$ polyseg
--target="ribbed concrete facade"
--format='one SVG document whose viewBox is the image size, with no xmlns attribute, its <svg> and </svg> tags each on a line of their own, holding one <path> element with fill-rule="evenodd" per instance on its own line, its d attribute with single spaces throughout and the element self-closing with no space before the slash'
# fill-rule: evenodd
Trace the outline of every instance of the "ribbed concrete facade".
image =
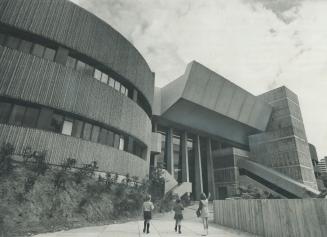
<svg viewBox="0 0 327 237">
<path fill-rule="evenodd" d="M 148 173 L 149 159 L 151 147 L 151 108 L 153 99 L 154 83 L 154 75 L 143 58 L 130 42 L 107 24 L 85 10 L 66 0 L 0 0 L 0 33 L 7 39 L 2 41 L 0 34 L 0 102 L 3 107 L 8 105 L 12 106 L 11 112 L 0 126 L 0 142 L 12 142 L 17 148 L 17 152 L 21 152 L 24 147 L 29 146 L 36 150 L 47 149 L 50 163 L 60 163 L 66 158 L 75 158 L 79 164 L 89 163 L 94 160 L 98 161 L 101 171 L 111 171 L 124 175 L 128 173 L 143 178 Z M 31 128 L 16 125 L 12 120 L 15 108 L 22 105 L 33 108 L 50 109 L 53 117 L 58 113 L 65 117 L 72 117 L 71 122 L 67 126 L 74 130 L 75 121 L 82 121 L 85 130 L 87 125 L 91 127 L 89 140 L 96 133 L 97 137 L 93 142 L 77 137 L 73 137 L 55 133 L 40 129 L 38 125 Z M 53 48 L 56 52 L 55 57 L 51 60 L 46 59 L 46 50 L 40 57 L 34 55 L 38 47 Z M 112 147 L 100 143 L 100 131 L 113 131 Z M 79 63 L 86 67 L 92 66 L 92 75 L 77 70 Z M 28 53 L 22 51 L 21 46 L 27 42 L 32 42 L 33 46 Z M 75 69 L 67 66 L 72 54 L 76 59 Z M 16 48 L 12 48 L 13 41 L 11 35 L 21 43 Z M 95 79 L 97 71 L 104 72 L 101 81 Z M 114 86 L 109 86 L 109 80 L 113 80 Z M 105 75 L 108 82 L 102 83 Z M 139 146 L 133 148 L 133 143 Z M 64 131 L 65 124 L 61 127 Z"/>
</svg>

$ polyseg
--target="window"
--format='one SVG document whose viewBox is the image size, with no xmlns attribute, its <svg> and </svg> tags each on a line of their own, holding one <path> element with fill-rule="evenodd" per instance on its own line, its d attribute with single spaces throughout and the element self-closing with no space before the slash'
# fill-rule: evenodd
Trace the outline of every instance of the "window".
<svg viewBox="0 0 327 237">
<path fill-rule="evenodd" d="M 84 71 L 85 67 L 85 63 L 81 61 L 77 60 L 76 69 L 76 70 L 81 72 Z"/>
<path fill-rule="evenodd" d="M 119 148 L 120 136 L 119 134 L 115 134 L 114 137 L 114 147 L 118 149 Z"/>
<path fill-rule="evenodd" d="M 39 115 L 39 109 L 28 107 L 27 106 L 26 110 L 23 123 L 23 126 L 34 128 L 36 127 Z"/>
<path fill-rule="evenodd" d="M 85 73 L 86 74 L 90 76 L 93 76 L 94 74 L 94 68 L 91 66 L 87 64 L 85 66 L 85 71 L 84 69 Z"/>
<path fill-rule="evenodd" d="M 90 123 L 86 123 L 84 124 L 83 135 L 83 139 L 88 140 L 90 140 L 92 129 L 92 125 Z"/>
<path fill-rule="evenodd" d="M 18 105 L 14 105 L 13 109 L 12 110 L 11 115 L 9 120 L 9 124 L 18 125 L 22 125 L 26 108 L 23 106 Z"/>
<path fill-rule="evenodd" d="M 32 42 L 27 41 L 23 40 L 21 40 L 20 44 L 18 49 L 23 52 L 26 53 L 28 53 L 28 55 L 31 51 L 32 46 L 33 46 Z"/>
<path fill-rule="evenodd" d="M 68 55 L 66 66 L 70 68 L 75 69 L 76 61 L 76 59 L 69 56 Z"/>
<path fill-rule="evenodd" d="M 99 140 L 98 138 L 99 143 L 106 145 L 104 144 L 106 144 L 107 134 L 108 131 L 106 129 L 102 128 L 101 129 L 99 135 Z"/>
<path fill-rule="evenodd" d="M 0 102 L 0 123 L 7 123 L 10 113 L 11 108 L 11 104 L 9 103 L 4 102 Z"/>
<path fill-rule="evenodd" d="M 43 57 L 44 51 L 45 51 L 45 47 L 39 44 L 35 44 L 33 45 L 32 54 L 38 57 Z"/>
<path fill-rule="evenodd" d="M 101 71 L 100 71 L 97 69 L 95 69 L 94 74 L 94 78 L 98 80 L 101 80 L 101 73 L 102 75 Z"/>
<path fill-rule="evenodd" d="M 121 84 L 121 88 L 120 92 L 125 95 L 125 92 L 126 88 L 122 85 Z"/>
<path fill-rule="evenodd" d="M 71 136 L 72 134 L 73 125 L 73 121 L 72 119 L 68 119 L 66 117 L 63 123 L 62 132 L 62 134 Z"/>
<path fill-rule="evenodd" d="M 125 95 L 128 96 L 128 90 L 129 89 L 125 88 Z"/>
<path fill-rule="evenodd" d="M 8 36 L 7 39 L 6 46 L 13 49 L 18 49 L 19 43 L 20 43 L 20 39 L 17 38 L 12 36 Z"/>
<path fill-rule="evenodd" d="M 109 82 L 109 86 L 110 86 L 114 88 L 114 86 L 115 80 L 112 78 L 110 78 Z"/>
<path fill-rule="evenodd" d="M 112 146 L 113 146 L 114 142 L 114 133 L 113 132 L 108 130 L 107 137 L 107 145 Z"/>
<path fill-rule="evenodd" d="M 5 34 L 0 32 L 0 45 L 3 45 L 4 47 L 6 36 Z"/>
<path fill-rule="evenodd" d="M 108 75 L 104 73 L 102 73 L 101 82 L 106 83 L 104 84 L 108 84 Z"/>
<path fill-rule="evenodd" d="M 115 80 L 115 84 L 114 88 L 118 91 L 120 91 L 120 82 L 116 81 Z"/>
<path fill-rule="evenodd" d="M 120 136 L 119 143 L 119 150 L 124 150 L 125 141 L 123 136 Z"/>
<path fill-rule="evenodd" d="M 52 61 L 54 60 L 56 52 L 55 50 L 50 48 L 46 48 L 44 54 L 44 58 L 49 60 Z"/>
<path fill-rule="evenodd" d="M 73 124 L 72 135 L 73 136 L 79 138 L 81 137 L 83 128 L 83 122 L 79 120 L 77 120 L 75 119 Z"/>
<path fill-rule="evenodd" d="M 95 126 L 95 124 L 93 127 L 91 139 L 92 142 L 98 142 L 98 139 L 100 131 L 100 127 L 99 126 Z"/>
<path fill-rule="evenodd" d="M 52 119 L 51 117 L 50 127 L 50 131 L 57 132 L 55 133 L 60 133 L 62 132 L 63 120 L 64 119 L 62 115 L 57 114 L 53 114 Z"/>
</svg>

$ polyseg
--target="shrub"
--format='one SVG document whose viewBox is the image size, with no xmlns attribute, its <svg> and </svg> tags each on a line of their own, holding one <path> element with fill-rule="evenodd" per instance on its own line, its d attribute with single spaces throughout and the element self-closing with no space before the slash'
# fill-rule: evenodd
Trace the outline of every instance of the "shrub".
<svg viewBox="0 0 327 237">
<path fill-rule="evenodd" d="M 12 156 L 14 153 L 14 148 L 12 144 L 8 143 L 3 143 L 0 148 L 0 176 L 3 175 L 3 176 L 8 175 L 12 172 L 14 168 Z"/>
<path fill-rule="evenodd" d="M 83 181 L 84 180 L 89 177 L 89 178 L 94 176 L 96 170 L 98 170 L 97 162 L 95 161 L 94 161 L 89 164 L 83 164 L 82 168 L 79 168 L 74 174 L 74 179 L 76 184 L 81 184 Z"/>
</svg>

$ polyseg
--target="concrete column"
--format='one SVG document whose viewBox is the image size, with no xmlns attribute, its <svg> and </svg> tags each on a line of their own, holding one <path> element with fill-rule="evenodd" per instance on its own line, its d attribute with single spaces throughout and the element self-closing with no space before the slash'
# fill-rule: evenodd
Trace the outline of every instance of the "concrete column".
<svg viewBox="0 0 327 237">
<path fill-rule="evenodd" d="M 201 161 L 200 142 L 200 138 L 197 134 L 195 137 L 194 144 L 194 148 L 195 170 L 195 190 L 192 192 L 195 194 L 194 196 L 196 200 L 200 200 L 200 195 L 203 191 L 202 169 L 201 165 Z"/>
<path fill-rule="evenodd" d="M 187 139 L 187 133 L 186 131 L 182 133 L 181 140 L 181 145 L 182 163 L 182 182 L 189 182 L 189 161 L 188 156 Z"/>
<path fill-rule="evenodd" d="M 167 170 L 173 177 L 174 175 L 174 159 L 173 142 L 173 129 L 171 128 L 169 128 L 167 132 L 166 142 L 167 162 Z"/>
<path fill-rule="evenodd" d="M 208 138 L 206 143 L 207 157 L 207 163 L 208 181 L 208 190 L 211 194 L 211 196 L 215 201 L 215 192 L 214 175 L 214 168 L 213 164 L 212 149 L 211 140 L 212 139 Z"/>
</svg>

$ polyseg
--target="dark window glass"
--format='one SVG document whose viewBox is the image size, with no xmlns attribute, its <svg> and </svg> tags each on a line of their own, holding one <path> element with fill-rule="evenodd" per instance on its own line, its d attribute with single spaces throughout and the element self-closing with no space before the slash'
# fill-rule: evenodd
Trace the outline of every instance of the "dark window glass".
<svg viewBox="0 0 327 237">
<path fill-rule="evenodd" d="M 44 54 L 44 58 L 52 61 L 54 60 L 56 52 L 55 50 L 50 48 L 46 48 Z"/>
<path fill-rule="evenodd" d="M 51 119 L 50 126 L 50 130 L 54 132 L 60 133 L 62 132 L 63 120 L 64 119 L 62 115 L 57 114 L 53 114 L 52 118 Z"/>
<path fill-rule="evenodd" d="M 72 136 L 79 138 L 81 137 L 83 128 L 83 122 L 79 120 L 74 120 L 72 134 Z"/>
<path fill-rule="evenodd" d="M 62 134 L 71 136 L 72 135 L 73 123 L 73 119 L 65 118 L 64 122 L 63 123 L 62 132 L 61 132 Z"/>
<path fill-rule="evenodd" d="M 22 125 L 24 117 L 24 115 L 26 108 L 23 106 L 18 105 L 14 105 L 13 109 L 11 113 L 10 120 L 9 118 L 9 123 L 15 125 Z"/>
<path fill-rule="evenodd" d="M 31 51 L 32 46 L 33 46 L 32 42 L 27 41 L 23 40 L 22 39 L 19 46 L 19 50 L 25 53 L 28 53 L 28 55 Z"/>
<path fill-rule="evenodd" d="M 86 74 L 90 76 L 93 76 L 94 74 L 94 68 L 91 66 L 87 64 L 85 66 L 85 71 L 84 69 L 85 73 Z"/>
<path fill-rule="evenodd" d="M 81 61 L 78 60 L 76 66 L 76 70 L 81 72 L 84 71 L 85 67 L 85 63 Z"/>
<path fill-rule="evenodd" d="M 99 136 L 99 143 L 106 145 L 107 143 L 106 138 L 107 140 L 107 133 L 108 133 L 107 129 L 101 128 Z"/>
<path fill-rule="evenodd" d="M 39 44 L 35 44 L 33 45 L 32 54 L 38 57 L 43 57 L 45 49 L 45 47 Z"/>
<path fill-rule="evenodd" d="M 92 129 L 92 125 L 88 123 L 86 123 L 84 124 L 83 135 L 83 139 L 88 140 L 90 140 Z"/>
<path fill-rule="evenodd" d="M 17 38 L 12 36 L 8 36 L 7 39 L 6 46 L 13 49 L 18 49 L 20 41 L 21 40 Z"/>
<path fill-rule="evenodd" d="M 115 80 L 112 78 L 110 78 L 109 82 L 109 86 L 110 86 L 114 88 L 114 86 Z"/>
<path fill-rule="evenodd" d="M 77 60 L 75 58 L 68 56 L 66 66 L 71 68 L 74 69 L 75 69 L 76 63 Z"/>
<path fill-rule="evenodd" d="M 26 108 L 26 110 L 23 123 L 24 126 L 29 127 L 35 128 L 36 127 L 39 115 L 39 109 L 28 107 L 30 108 Z"/>
<path fill-rule="evenodd" d="M 0 123 L 6 123 L 8 122 L 9 114 L 10 116 L 11 105 L 10 103 L 2 102 L 0 102 Z"/>
<path fill-rule="evenodd" d="M 98 142 L 99 132 L 100 132 L 100 128 L 99 126 L 95 126 L 94 124 L 92 131 L 91 141 L 96 142 Z"/>
<path fill-rule="evenodd" d="M 115 87 L 114 88 L 118 91 L 120 91 L 120 86 L 121 86 L 120 82 L 116 81 L 115 82 Z"/>
<path fill-rule="evenodd" d="M 101 82 L 106 83 L 104 84 L 108 84 L 108 75 L 104 73 L 102 73 Z"/>
<path fill-rule="evenodd" d="M 4 33 L 0 33 L 0 45 L 4 45 L 5 43 L 6 35 Z"/>
<path fill-rule="evenodd" d="M 112 146 L 113 146 L 114 142 L 114 133 L 112 131 L 108 131 L 107 136 L 107 145 Z"/>
</svg>

